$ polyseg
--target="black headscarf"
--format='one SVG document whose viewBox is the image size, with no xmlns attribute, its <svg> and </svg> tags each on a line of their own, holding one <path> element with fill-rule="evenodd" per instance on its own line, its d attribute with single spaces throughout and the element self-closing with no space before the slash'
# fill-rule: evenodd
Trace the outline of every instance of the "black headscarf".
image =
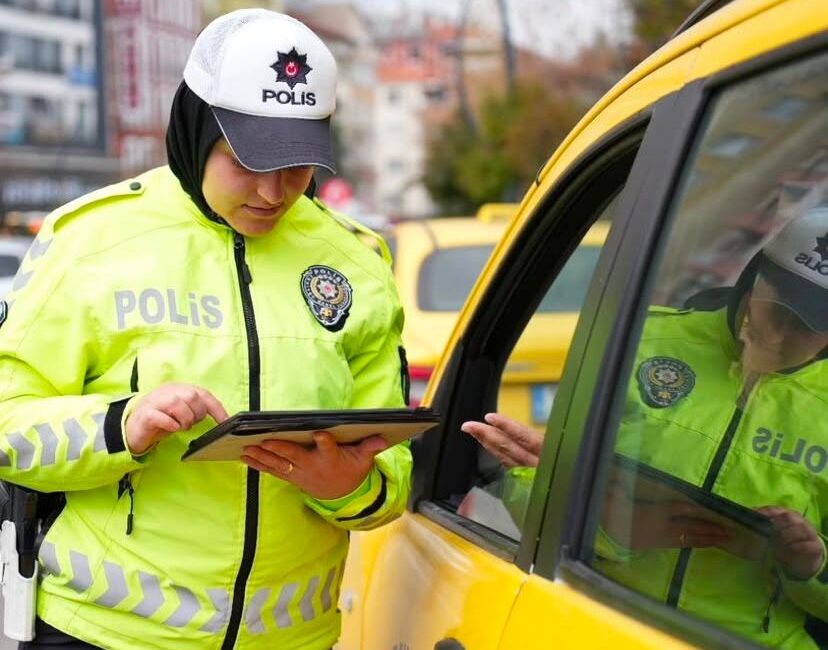
<svg viewBox="0 0 828 650">
<path fill-rule="evenodd" d="M 171 169 L 179 180 L 182 186 L 205 216 L 214 220 L 220 219 L 210 208 L 202 192 L 202 185 L 205 165 L 212 147 L 222 134 L 209 105 L 200 98 L 182 81 L 173 99 L 166 139 L 168 161 Z"/>
</svg>

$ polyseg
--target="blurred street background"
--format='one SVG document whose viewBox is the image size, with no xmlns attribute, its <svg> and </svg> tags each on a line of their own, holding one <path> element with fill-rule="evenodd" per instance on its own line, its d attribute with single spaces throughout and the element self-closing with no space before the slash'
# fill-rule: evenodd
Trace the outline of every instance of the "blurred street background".
<svg viewBox="0 0 828 650">
<path fill-rule="evenodd" d="M 376 228 L 397 220 L 473 213 L 482 202 L 518 200 L 554 147 L 594 101 L 632 66 L 663 41 L 698 2 L 694 0 L 387 0 L 246 2 L 217 0 L 0 0 L 0 235 L 16 240 L 0 242 L 0 295 L 6 291 L 22 249 L 50 210 L 91 190 L 166 162 L 164 136 L 170 103 L 194 37 L 211 18 L 242 6 L 264 6 L 296 15 L 322 36 L 336 55 L 341 73 L 335 122 L 340 173 L 335 179 L 319 178 L 320 195 L 331 205 Z"/>
</svg>

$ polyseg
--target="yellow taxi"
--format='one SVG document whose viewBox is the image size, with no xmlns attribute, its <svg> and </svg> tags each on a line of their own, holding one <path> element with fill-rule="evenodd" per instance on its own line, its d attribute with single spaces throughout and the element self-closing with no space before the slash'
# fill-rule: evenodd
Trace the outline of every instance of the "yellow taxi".
<svg viewBox="0 0 828 650">
<path fill-rule="evenodd" d="M 392 253 L 395 278 L 406 316 L 406 321 L 403 335 L 411 381 L 410 406 L 418 406 L 432 372 L 448 340 L 458 315 L 480 272 L 517 206 L 511 204 L 511 209 L 493 213 L 483 207 L 476 217 L 451 217 L 405 221 L 397 223 L 386 239 Z"/>
<path fill-rule="evenodd" d="M 478 276 L 516 209 L 516 204 L 483 204 L 475 217 L 452 217 L 400 222 L 386 239 L 393 254 L 395 277 L 406 315 L 406 322 L 403 334 L 411 381 L 410 406 L 418 406 L 436 364 L 448 340 L 458 315 Z M 499 398 L 500 410 L 511 417 L 540 426 L 545 425 L 579 309 L 608 228 L 607 224 L 600 223 L 592 228 L 569 263 L 564 276 L 543 300 L 538 310 L 545 315 L 537 319 L 524 333 L 507 368 Z"/>
<path fill-rule="evenodd" d="M 720 393 L 707 385 L 704 369 L 685 360 L 680 336 L 671 355 L 640 358 L 646 347 L 662 344 L 652 329 L 661 324 L 716 323 L 704 349 L 716 358 L 739 358 L 734 318 L 744 318 L 743 302 L 731 302 L 751 287 L 762 247 L 787 225 L 828 207 L 828 4 L 822 0 L 735 0 L 703 3 L 666 45 L 634 69 L 589 111 L 548 160 L 483 269 L 428 384 L 421 403 L 440 411 L 441 425 L 412 443 L 415 462 L 410 509 L 394 522 L 369 533 L 354 534 L 341 592 L 342 650 L 496 650 L 640 648 L 828 648 L 828 562 L 791 575 L 780 548 L 785 536 L 771 533 L 754 509 L 771 505 L 791 514 L 807 541 L 811 560 L 824 551 L 828 530 L 828 440 L 825 389 L 806 391 L 808 400 L 807 431 L 793 425 L 767 429 L 750 415 L 759 404 L 746 391 L 722 410 Z M 526 468 L 502 468 L 461 426 L 502 408 L 499 400 L 518 342 L 542 315 L 540 307 L 592 226 L 602 221 L 611 224 L 582 304 L 538 457 Z M 720 526 L 707 546 L 687 539 L 684 519 L 637 518 L 642 509 L 628 507 L 639 485 L 620 472 L 619 443 L 629 457 L 640 450 L 672 460 L 674 475 L 705 470 L 703 485 L 664 472 L 675 494 L 701 499 L 690 507 L 696 524 Z M 824 376 L 824 360 L 758 381 L 760 386 L 787 386 L 788 411 L 795 411 L 807 383 Z M 828 271 L 827 231 L 804 245 L 796 263 Z M 744 464 L 755 469 L 739 503 L 721 497 L 722 479 Z M 672 406 L 693 403 L 706 422 L 677 429 L 670 419 Z M 525 518 L 513 518 L 509 477 L 523 478 L 527 508 Z M 768 475 L 785 475 L 797 489 L 778 495 Z M 767 544 L 761 554 L 727 545 L 732 538 Z M 659 422 L 679 436 L 661 447 Z M 473 517 L 462 507 L 471 494 L 479 501 Z M 739 362 L 721 365 L 720 378 L 739 369 Z"/>
</svg>

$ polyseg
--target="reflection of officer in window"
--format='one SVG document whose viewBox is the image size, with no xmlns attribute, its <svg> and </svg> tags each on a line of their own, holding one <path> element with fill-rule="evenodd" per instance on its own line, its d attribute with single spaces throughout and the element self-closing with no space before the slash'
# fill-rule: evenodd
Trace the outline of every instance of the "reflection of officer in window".
<svg viewBox="0 0 828 650">
<path fill-rule="evenodd" d="M 739 545 L 734 529 L 688 501 L 633 500 L 631 486 L 611 474 L 595 550 L 595 567 L 618 581 L 667 604 L 694 613 L 762 643 L 783 648 L 815 648 L 804 627 L 807 615 L 828 621 L 828 566 L 824 536 L 828 528 L 828 247 L 828 209 L 817 209 L 788 223 L 746 268 L 733 288 L 698 295 L 688 310 L 651 307 L 637 353 L 615 452 L 760 512 L 770 519 L 774 533 L 762 553 Z M 541 434 L 491 413 L 484 422 L 467 422 L 462 427 L 509 467 L 519 464 L 537 465 Z M 510 470 L 517 481 L 531 478 Z"/>
<path fill-rule="evenodd" d="M 596 547 L 597 567 L 627 585 L 678 608 L 693 612 L 768 645 L 795 648 L 815 647 L 804 626 L 807 613 L 828 620 L 828 576 L 825 541 L 820 531 L 828 530 L 828 330 L 828 209 L 817 209 L 788 223 L 747 267 L 732 290 L 696 298 L 697 309 L 677 310 L 656 307 L 651 310 L 639 345 L 616 451 L 765 515 L 774 526 L 770 544 L 759 552 L 740 545 L 737 530 L 687 501 L 632 500 L 629 486 L 611 478 Z"/>
</svg>

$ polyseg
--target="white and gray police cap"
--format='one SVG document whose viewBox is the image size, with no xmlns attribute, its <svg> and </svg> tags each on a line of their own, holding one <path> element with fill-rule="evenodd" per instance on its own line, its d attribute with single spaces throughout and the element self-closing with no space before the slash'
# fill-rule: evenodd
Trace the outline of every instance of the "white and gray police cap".
<svg viewBox="0 0 828 650">
<path fill-rule="evenodd" d="M 301 165 L 316 165 L 335 172 L 331 141 L 330 120 L 336 105 L 337 66 L 329 49 L 315 33 L 300 21 L 284 14 L 264 9 L 240 9 L 219 17 L 208 24 L 195 41 L 184 70 L 184 81 L 191 90 L 210 106 L 225 138 L 240 163 L 252 171 L 261 172 Z"/>
<path fill-rule="evenodd" d="M 789 308 L 814 332 L 828 332 L 828 207 L 818 207 L 790 220 L 779 231 L 762 249 L 762 258 L 759 268 L 759 274 L 767 279 L 777 290 L 778 295 L 775 301 Z"/>
</svg>

